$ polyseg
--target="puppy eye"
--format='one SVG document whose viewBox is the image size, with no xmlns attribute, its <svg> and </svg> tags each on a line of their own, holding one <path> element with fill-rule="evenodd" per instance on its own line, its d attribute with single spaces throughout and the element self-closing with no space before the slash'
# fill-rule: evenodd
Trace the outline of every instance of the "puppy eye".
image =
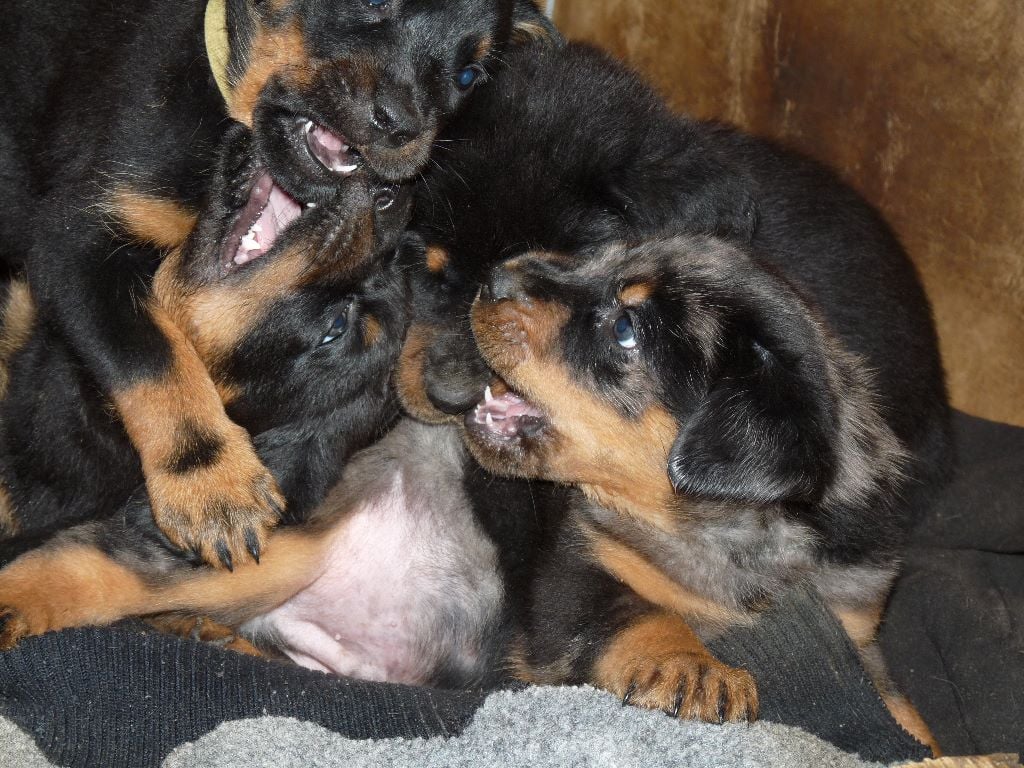
<svg viewBox="0 0 1024 768">
<path fill-rule="evenodd" d="M 342 336 L 346 331 L 349 325 L 349 316 L 351 308 L 350 302 L 339 315 L 333 321 L 327 333 L 320 342 L 320 346 L 324 346 L 333 342 Z"/>
<path fill-rule="evenodd" d="M 390 0 L 366 0 L 367 5 L 373 8 L 385 8 L 388 4 Z"/>
<path fill-rule="evenodd" d="M 465 67 L 459 70 L 455 76 L 455 80 L 457 87 L 461 90 L 465 91 L 474 85 L 483 72 L 479 66 L 474 64 Z"/>
<path fill-rule="evenodd" d="M 386 210 L 392 206 L 397 198 L 399 188 L 396 186 L 390 186 L 382 189 L 377 192 L 374 198 L 375 210 L 382 211 Z"/>
<path fill-rule="evenodd" d="M 622 347 L 626 349 L 632 349 L 636 347 L 637 343 L 633 322 L 628 313 L 625 313 L 617 318 L 613 326 L 613 334 L 617 343 Z"/>
</svg>

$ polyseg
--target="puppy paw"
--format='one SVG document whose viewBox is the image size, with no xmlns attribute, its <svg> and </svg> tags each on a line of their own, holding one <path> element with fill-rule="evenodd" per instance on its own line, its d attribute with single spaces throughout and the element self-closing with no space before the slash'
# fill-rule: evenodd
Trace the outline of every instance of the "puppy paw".
<svg viewBox="0 0 1024 768">
<path fill-rule="evenodd" d="M 717 723 L 756 720 L 758 712 L 758 697 L 755 683 L 751 675 L 744 670 L 730 667 L 706 654 L 694 653 L 681 653 L 666 659 L 637 658 L 623 668 L 620 676 L 610 688 L 624 703 L 651 709 L 661 709 L 672 716 Z"/>
<path fill-rule="evenodd" d="M 261 657 L 265 655 L 260 649 L 229 627 L 202 616 L 180 616 L 172 615 L 160 615 L 146 619 L 149 624 L 162 632 L 214 645 L 248 655 Z"/>
<path fill-rule="evenodd" d="M 207 563 L 230 570 L 236 565 L 251 559 L 258 563 L 269 533 L 280 520 L 284 507 L 284 500 L 271 473 L 260 462 L 243 429 L 223 438 L 183 441 L 160 470 L 146 479 L 155 522 L 172 544 L 183 550 L 194 552 Z"/>
</svg>

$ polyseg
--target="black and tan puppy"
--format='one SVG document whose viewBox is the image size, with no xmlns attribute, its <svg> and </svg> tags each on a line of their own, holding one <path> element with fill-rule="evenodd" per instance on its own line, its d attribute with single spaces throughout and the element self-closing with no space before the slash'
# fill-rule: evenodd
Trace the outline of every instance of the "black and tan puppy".
<svg viewBox="0 0 1024 768">
<path fill-rule="evenodd" d="M 267 185 L 267 167 L 252 149 L 249 130 L 237 126 L 228 132 L 209 206 L 186 243 L 166 256 L 154 279 L 153 301 L 172 322 L 168 326 L 177 342 L 194 350 L 199 364 L 184 373 L 204 382 L 238 424 L 252 434 L 257 452 L 288 499 L 290 520 L 302 520 L 336 480 L 344 458 L 379 435 L 397 411 L 387 383 L 405 327 L 405 286 L 392 258 L 408 217 L 409 193 L 359 171 L 341 183 L 334 197 L 301 216 L 270 250 L 238 269 L 223 271 L 222 254 L 238 245 L 232 234 Z M 148 519 L 150 508 L 141 467 L 124 427 L 95 386 L 88 369 L 76 353 L 76 347 L 50 325 L 33 320 L 32 295 L 22 282 L 8 286 L 4 317 L 5 387 L 0 405 L 0 466 L 6 485 L 24 505 L 5 511 L 8 527 L 21 528 L 23 512 L 62 528 L 68 508 L 78 517 L 107 517 L 119 507 Z M 184 422 L 185 440 L 169 457 L 165 471 L 183 483 L 231 469 L 220 461 L 227 446 L 200 422 Z M 232 554 L 225 549 L 218 554 L 230 566 Z M 174 407 L 157 401 L 156 408 Z"/>
<path fill-rule="evenodd" d="M 191 229 L 229 116 L 251 127 L 268 172 L 218 258 L 225 276 L 270 249 L 305 207 L 328 204 L 339 181 L 363 165 L 390 182 L 411 177 L 422 168 L 440 126 L 488 73 L 512 38 L 555 33 L 529 0 L 223 0 L 183 3 L 150 0 L 116 3 L 17 0 L 5 6 L 0 83 L 7 104 L 0 122 L 1 250 L 7 267 L 25 267 L 38 321 L 71 346 L 93 380 L 90 385 L 111 401 L 139 457 L 157 524 L 174 544 L 197 551 L 209 563 L 224 565 L 257 556 L 284 500 L 270 472 L 259 460 L 246 431 L 228 417 L 196 353 L 169 315 L 150 296 L 150 281 L 162 251 L 179 246 Z M 169 470 L 199 429 L 220 447 L 205 466 L 186 475 Z M 26 531 L 51 521 L 33 518 L 32 501 L 10 486 L 4 495 Z M 64 520 L 82 519 L 70 508 Z"/>
<path fill-rule="evenodd" d="M 461 482 L 470 460 L 456 430 L 430 427 L 406 420 L 390 431 L 398 406 L 388 383 L 405 327 L 405 283 L 391 255 L 407 218 L 409 195 L 357 173 L 344 181 L 333 200 L 305 213 L 269 252 L 225 276 L 219 268 L 224 247 L 238 248 L 232 234 L 265 179 L 265 169 L 251 159 L 247 133 L 239 129 L 229 142 L 212 199 L 189 241 L 166 258 L 155 275 L 154 295 L 200 355 L 232 418 L 254 435 L 254 445 L 288 499 L 289 523 L 271 533 L 272 545 L 257 563 L 235 563 L 232 571 L 215 570 L 171 546 L 154 525 L 132 447 L 70 348 L 46 327 L 33 323 L 31 297 L 22 283 L 12 287 L 6 307 L 3 370 L 9 382 L 0 410 L 0 428 L 14 438 L 31 427 L 40 430 L 36 450 L 4 454 L 0 463 L 40 514 L 61 501 L 91 510 L 91 521 L 62 529 L 44 542 L 18 540 L 1 550 L 6 558 L 24 543 L 36 545 L 0 572 L 0 647 L 9 647 L 27 634 L 142 615 L 154 617 L 162 628 L 243 636 L 310 667 L 367 678 L 451 686 L 486 683 L 504 675 L 507 631 L 500 553 L 478 525 Z M 176 456 L 172 471 L 186 475 L 209 463 L 220 447 L 197 427 L 187 451 Z M 81 438 L 66 461 L 66 433 Z M 225 627 L 196 622 L 196 616 L 211 617 Z M 507 514 L 510 526 L 520 528 L 519 515 Z M 493 505 L 497 517 L 512 498 Z M 66 488 L 79 489 L 64 499 L 56 496 Z M 379 443 L 350 455 L 387 432 Z M 232 647 L 253 651 L 243 640 Z"/>
<path fill-rule="evenodd" d="M 636 76 L 592 49 L 572 45 L 557 51 L 509 54 L 510 68 L 448 132 L 449 149 L 425 188 L 415 217 L 428 246 L 412 257 L 416 308 L 398 379 L 404 405 L 425 420 L 463 418 L 474 455 L 493 472 L 572 483 L 581 489 L 559 548 L 529 594 L 520 669 L 525 678 L 549 682 L 594 682 L 644 705 L 709 719 L 752 716 L 757 702 L 753 680 L 710 659 L 690 626 L 709 631 L 748 619 L 790 584 L 815 583 L 884 683 L 872 641 L 912 515 L 940 483 L 949 465 L 948 408 L 929 306 L 908 258 L 881 217 L 826 169 L 785 149 L 727 128 L 675 117 Z M 480 284 L 485 286 L 472 313 L 478 351 L 464 319 Z M 912 727 L 914 714 L 890 695 L 893 709 Z"/>
</svg>

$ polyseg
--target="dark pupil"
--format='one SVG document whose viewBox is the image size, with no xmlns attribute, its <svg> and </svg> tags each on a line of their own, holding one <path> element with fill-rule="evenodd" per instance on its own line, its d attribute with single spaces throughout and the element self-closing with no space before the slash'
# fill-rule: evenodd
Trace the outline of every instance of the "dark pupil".
<svg viewBox="0 0 1024 768">
<path fill-rule="evenodd" d="M 618 340 L 628 339 L 632 335 L 632 323 L 630 319 L 627 315 L 623 315 L 616 320 L 614 327 L 614 332 Z"/>
<path fill-rule="evenodd" d="M 464 89 L 467 88 L 473 84 L 477 77 L 477 71 L 472 67 L 466 67 L 459 71 L 457 81 L 459 86 Z"/>
</svg>

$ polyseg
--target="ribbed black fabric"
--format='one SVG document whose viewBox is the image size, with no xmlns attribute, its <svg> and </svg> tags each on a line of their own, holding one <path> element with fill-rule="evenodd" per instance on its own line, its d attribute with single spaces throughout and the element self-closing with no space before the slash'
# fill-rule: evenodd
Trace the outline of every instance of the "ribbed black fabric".
<svg viewBox="0 0 1024 768">
<path fill-rule="evenodd" d="M 762 719 L 800 727 L 849 752 L 857 753 L 865 760 L 888 762 L 931 757 L 930 751 L 901 729 L 891 716 L 866 674 L 847 635 L 815 593 L 808 590 L 793 592 L 753 627 L 735 629 L 721 637 L 708 640 L 707 645 L 718 658 L 733 665 L 747 668 L 758 683 Z"/>
<path fill-rule="evenodd" d="M 28 731 L 52 761 L 77 768 L 135 768 L 159 765 L 171 748 L 208 732 L 224 720 L 277 714 L 308 720 L 354 738 L 427 737 L 460 733 L 485 695 L 477 692 L 448 692 L 335 678 L 284 663 L 257 659 L 204 644 L 129 627 L 68 630 L 30 639 L 11 652 L 0 654 L 0 712 Z"/>
</svg>

